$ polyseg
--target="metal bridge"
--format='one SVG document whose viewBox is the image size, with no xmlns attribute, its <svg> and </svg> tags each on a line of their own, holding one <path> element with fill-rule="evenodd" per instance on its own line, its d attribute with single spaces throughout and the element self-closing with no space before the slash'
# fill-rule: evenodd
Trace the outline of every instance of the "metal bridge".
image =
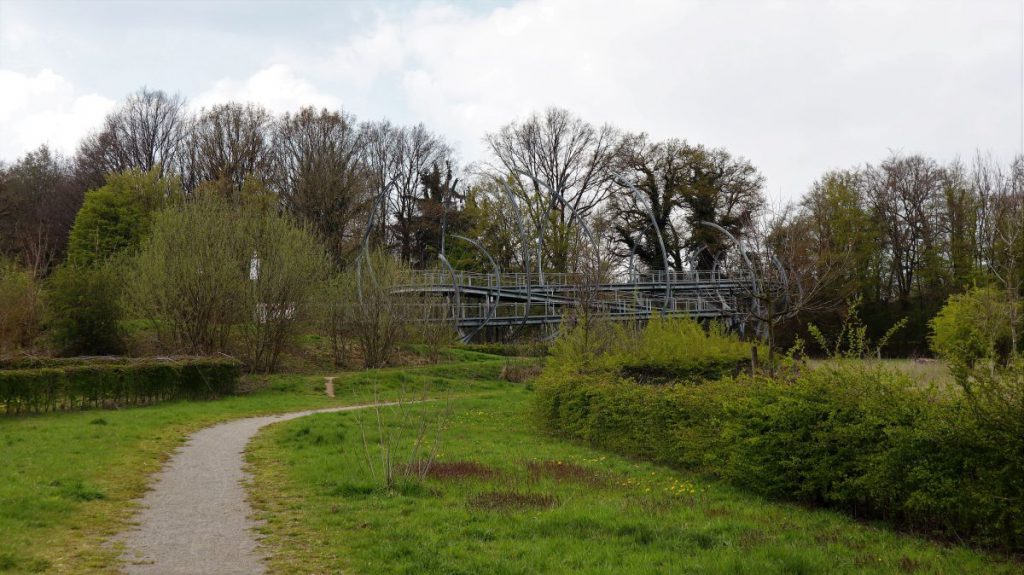
<svg viewBox="0 0 1024 575">
<path fill-rule="evenodd" d="M 451 306 L 454 322 L 462 338 L 467 341 L 486 327 L 503 328 L 560 324 L 566 312 L 585 304 L 594 315 L 617 320 L 643 320 L 655 315 L 684 315 L 700 319 L 717 319 L 729 323 L 745 313 L 745 290 L 752 280 L 748 276 L 696 271 L 642 274 L 632 274 L 624 280 L 589 284 L 581 274 L 557 273 L 545 274 L 542 281 L 537 274 L 501 273 L 484 274 L 452 270 L 436 271 L 417 271 L 410 282 L 395 288 L 397 292 L 435 295 L 446 298 Z"/>
<path fill-rule="evenodd" d="M 541 217 L 535 230 L 529 230 L 516 193 L 506 182 L 498 181 L 512 208 L 522 250 L 523 272 L 504 273 L 479 240 L 452 234 L 452 238 L 469 243 L 490 261 L 493 273 L 477 273 L 455 270 L 445 256 L 445 217 L 441 219 L 439 263 L 443 266 L 436 270 L 415 272 L 407 283 L 391 287 L 394 292 L 443 297 L 451 310 L 445 319 L 453 321 L 463 341 L 468 341 L 485 328 L 505 328 L 558 325 L 569 310 L 585 309 L 594 315 L 619 320 L 644 320 L 655 315 L 684 315 L 700 319 L 717 319 L 742 331 L 758 303 L 752 296 L 760 282 L 741 242 L 718 224 L 701 222 L 725 235 L 736 249 L 743 265 L 731 266 L 731 272 L 720 266 L 722 254 L 715 253 L 712 271 L 675 271 L 670 268 L 668 254 L 653 209 L 638 189 L 624 177 L 618 175 L 615 180 L 634 195 L 639 206 L 648 212 L 650 223 L 641 233 L 652 229 L 655 233 L 664 268 L 645 274 L 635 272 L 635 245 L 629 259 L 629 271 L 621 280 L 588 281 L 583 274 L 543 272 L 542 242 L 547 220 Z M 538 190 L 547 190 L 549 211 L 560 205 L 577 216 L 577 224 L 592 248 L 600 245 L 582 216 L 549 183 L 539 179 L 537 175 L 519 171 L 519 175 L 530 179 Z M 378 212 L 386 212 L 389 188 L 385 187 L 375 200 L 364 231 L 362 250 L 356 262 L 358 270 L 369 253 L 369 240 Z M 592 255 L 600 260 L 599 250 L 594 249 Z M 593 269 L 601 269 L 601 262 L 596 260 Z M 356 276 L 362 282 L 362 271 Z M 368 266 L 371 279 L 374 271 Z"/>
</svg>

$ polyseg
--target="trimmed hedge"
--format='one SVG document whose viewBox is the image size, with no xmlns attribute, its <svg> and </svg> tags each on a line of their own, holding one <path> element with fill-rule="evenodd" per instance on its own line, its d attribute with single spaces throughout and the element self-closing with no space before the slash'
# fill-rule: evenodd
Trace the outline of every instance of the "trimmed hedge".
<svg viewBox="0 0 1024 575">
<path fill-rule="evenodd" d="M 19 414 L 104 407 L 143 405 L 174 399 L 205 399 L 234 393 L 240 373 L 240 363 L 230 359 L 195 358 L 172 360 L 146 360 L 127 362 L 107 358 L 89 363 L 55 361 L 52 366 L 23 369 L 0 370 L 0 401 L 6 414 Z"/>
<path fill-rule="evenodd" d="M 859 517 L 879 518 L 911 530 L 1013 552 L 1024 552 L 1024 405 L 1019 394 L 1023 388 L 1017 375 L 989 384 L 998 391 L 985 399 L 980 392 L 969 395 L 920 390 L 904 373 L 845 362 L 806 371 L 787 381 L 745 376 L 708 382 L 650 386 L 608 375 L 574 375 L 551 366 L 536 384 L 538 416 L 549 430 L 620 453 L 712 475 L 765 496 L 842 509 Z"/>
</svg>

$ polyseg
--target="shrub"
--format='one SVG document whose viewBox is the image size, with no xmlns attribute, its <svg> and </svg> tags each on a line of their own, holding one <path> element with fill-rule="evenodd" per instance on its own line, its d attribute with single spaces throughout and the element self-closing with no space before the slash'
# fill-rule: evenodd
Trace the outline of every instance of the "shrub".
<svg viewBox="0 0 1024 575">
<path fill-rule="evenodd" d="M 167 208 L 156 215 L 152 230 L 131 264 L 128 298 L 133 313 L 152 322 L 162 349 L 172 352 L 180 350 L 199 355 L 230 351 L 232 345 L 240 347 L 251 370 L 273 371 L 286 340 L 293 335 L 330 263 L 315 237 L 286 217 L 264 209 L 259 203 L 234 205 L 211 193 L 194 203 Z"/>
<path fill-rule="evenodd" d="M 641 330 L 631 330 L 624 324 L 591 319 L 592 326 L 577 325 L 557 340 L 551 347 L 551 364 L 572 373 L 613 373 L 644 383 L 666 383 L 687 380 L 699 381 L 733 375 L 749 365 L 751 343 L 744 342 L 715 323 L 706 329 L 690 318 L 654 316 Z"/>
<path fill-rule="evenodd" d="M 548 346 L 546 342 L 541 340 L 522 343 L 471 343 L 459 344 L 459 348 L 486 354 L 501 356 L 536 357 L 542 357 L 548 355 Z"/>
<path fill-rule="evenodd" d="M 0 400 L 7 414 L 36 413 L 50 411 L 146 404 L 175 399 L 203 399 L 234 393 L 239 375 L 239 363 L 229 359 L 213 359 L 193 358 L 184 360 L 105 361 L 96 362 L 60 363 L 55 366 L 26 369 L 0 370 Z"/>
<path fill-rule="evenodd" d="M 985 359 L 1006 361 L 1014 352 L 1011 348 L 1012 318 L 1019 317 L 1020 313 L 1014 313 L 1013 307 L 1020 305 L 1009 300 L 1005 293 L 993 287 L 974 288 L 967 293 L 951 296 L 946 304 L 930 322 L 931 331 L 930 344 L 935 353 L 952 364 L 971 367 L 979 360 Z"/>
<path fill-rule="evenodd" d="M 8 352 L 31 346 L 40 331 L 42 307 L 40 301 L 40 290 L 32 274 L 0 259 L 0 357 Z"/>
<path fill-rule="evenodd" d="M 859 516 L 881 518 L 901 526 L 1015 552 L 1024 551 L 1024 369 L 1017 365 L 994 373 L 984 368 L 972 375 L 966 393 L 945 396 L 920 388 L 902 372 L 851 361 L 839 361 L 811 370 L 803 370 L 787 380 L 742 376 L 698 384 L 641 385 L 611 373 L 566 376 L 566 372 L 548 367 L 536 386 L 537 415 L 548 429 L 620 453 L 715 475 L 762 495 L 839 508 Z"/>
<path fill-rule="evenodd" d="M 399 343 L 407 339 L 412 332 L 410 320 L 418 315 L 419 310 L 414 297 L 395 289 L 411 282 L 410 270 L 400 262 L 381 251 L 374 251 L 359 260 L 358 265 L 347 273 L 341 282 L 342 290 L 339 295 L 342 307 L 342 331 L 355 337 L 366 368 L 381 367 L 388 362 Z"/>
<path fill-rule="evenodd" d="M 116 259 L 92 266 L 87 266 L 67 263 L 57 268 L 48 281 L 45 294 L 48 314 L 48 325 L 53 342 L 60 353 L 67 355 L 104 355 L 121 353 L 124 348 L 123 335 L 118 325 L 123 313 L 120 302 L 123 286 Z"/>
</svg>

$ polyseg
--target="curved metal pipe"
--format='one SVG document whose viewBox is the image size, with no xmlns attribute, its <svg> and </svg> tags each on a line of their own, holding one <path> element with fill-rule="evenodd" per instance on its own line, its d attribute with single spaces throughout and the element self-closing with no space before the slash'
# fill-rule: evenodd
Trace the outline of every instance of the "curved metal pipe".
<svg viewBox="0 0 1024 575">
<path fill-rule="evenodd" d="M 483 246 L 479 241 L 463 236 L 455 234 L 452 237 L 466 241 L 483 253 L 490 262 L 496 278 L 497 289 L 494 303 L 491 305 L 487 315 L 479 326 L 470 333 L 464 336 L 464 342 L 468 342 L 490 322 L 496 314 L 501 296 L 501 269 L 488 251 Z"/>
<path fill-rule="evenodd" d="M 654 228 L 657 236 L 662 256 L 665 274 L 666 289 L 665 292 L 665 305 L 667 306 L 671 299 L 672 295 L 671 282 L 669 276 L 669 263 L 667 251 L 664 242 L 652 205 L 650 205 L 639 191 L 627 180 L 620 173 L 615 176 L 616 182 L 629 188 L 633 193 L 638 204 L 642 204 L 647 211 L 650 218 L 651 224 Z"/>
<path fill-rule="evenodd" d="M 451 278 L 453 290 L 453 318 L 456 329 L 460 336 L 460 338 L 465 344 L 466 340 L 459 325 L 459 319 L 458 315 L 460 308 L 460 292 L 454 269 L 444 254 L 439 254 L 438 259 L 445 267 L 449 272 Z"/>
<path fill-rule="evenodd" d="M 518 227 L 523 250 L 523 255 L 524 271 L 526 287 L 526 303 L 524 309 L 524 313 L 520 324 L 520 328 L 525 327 L 527 321 L 529 316 L 530 307 L 532 304 L 532 294 L 530 278 L 530 264 L 529 255 L 530 249 L 525 230 L 522 211 L 515 193 L 507 183 L 501 180 L 497 180 L 500 186 L 507 196 L 516 214 Z"/>
</svg>

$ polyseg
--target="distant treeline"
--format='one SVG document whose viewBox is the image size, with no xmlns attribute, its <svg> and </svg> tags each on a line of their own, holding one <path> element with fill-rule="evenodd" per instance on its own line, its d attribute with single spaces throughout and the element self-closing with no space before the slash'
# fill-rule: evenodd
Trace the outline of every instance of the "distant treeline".
<svg viewBox="0 0 1024 575">
<path fill-rule="evenodd" d="M 182 97 L 145 89 L 131 95 L 65 159 L 43 146 L 0 169 L 0 254 L 43 278 L 68 257 L 68 239 L 86 192 L 103 187 L 111 175 L 140 170 L 166 182 L 164 195 L 189 199 L 213 193 L 234 201 L 260 200 L 296 219 L 319 236 L 338 267 L 351 263 L 374 210 L 370 239 L 417 269 L 433 265 L 442 246 L 441 222 L 449 233 L 478 238 L 504 270 L 522 269 L 525 248 L 537 245 L 537 230 L 543 229 L 542 265 L 550 271 L 577 271 L 588 247 L 579 222 L 594 232 L 610 273 L 621 271 L 632 254 L 646 270 L 727 267 L 738 264 L 723 257 L 730 245 L 726 236 L 699 222 L 714 222 L 738 238 L 757 237 L 778 244 L 793 272 L 826 283 L 816 290 L 817 302 L 796 319 L 838 324 L 844 300 L 860 295 L 869 332 L 880 333 L 905 316 L 909 324 L 891 340 L 890 354 L 926 354 L 927 323 L 948 297 L 976 285 L 993 285 L 1019 299 L 1024 275 L 1024 156 L 1004 166 L 983 155 L 945 165 L 926 157 L 893 153 L 878 163 L 824 173 L 796 203 L 770 211 L 763 192 L 764 178 L 750 160 L 681 139 L 655 140 L 606 125 L 596 126 L 563 109 L 549 109 L 485 135 L 489 157 L 477 165 L 460 166 L 449 142 L 423 125 L 399 126 L 387 121 L 360 122 L 348 112 L 308 108 L 279 116 L 252 104 L 228 103 L 191 113 Z M 489 271 L 489 263 L 469 245 L 447 241 L 447 258 L 459 268 Z M 802 321 L 790 321 L 779 336 L 782 342 L 802 334 Z M 92 230 L 100 244 L 124 230 Z M 138 201 L 154 201 L 147 192 Z"/>
</svg>

